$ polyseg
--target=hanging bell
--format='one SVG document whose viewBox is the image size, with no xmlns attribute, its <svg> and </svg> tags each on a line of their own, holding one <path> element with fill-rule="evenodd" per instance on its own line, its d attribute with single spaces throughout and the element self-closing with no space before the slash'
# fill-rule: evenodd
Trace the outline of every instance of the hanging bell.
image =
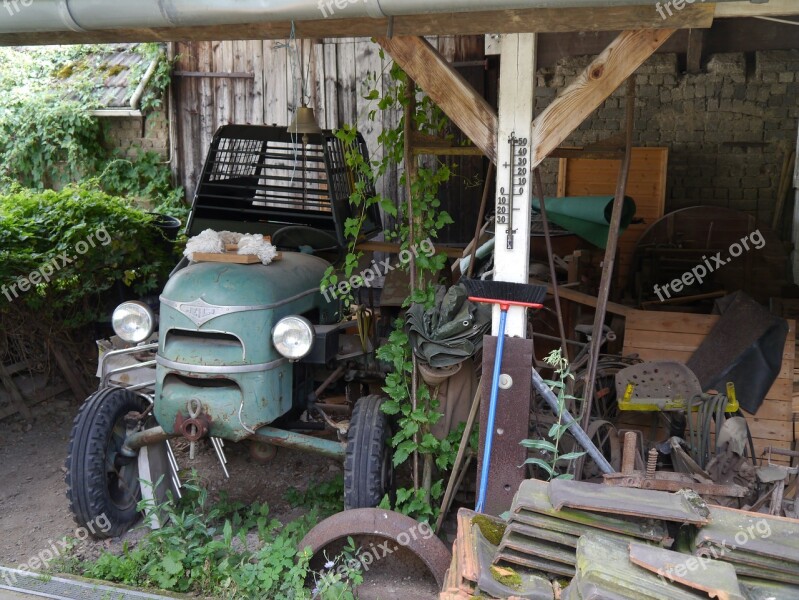
<svg viewBox="0 0 799 600">
<path fill-rule="evenodd" d="M 322 134 L 323 131 L 318 124 L 313 109 L 303 104 L 296 112 L 294 119 L 287 129 L 289 133 L 296 134 Z"/>
</svg>

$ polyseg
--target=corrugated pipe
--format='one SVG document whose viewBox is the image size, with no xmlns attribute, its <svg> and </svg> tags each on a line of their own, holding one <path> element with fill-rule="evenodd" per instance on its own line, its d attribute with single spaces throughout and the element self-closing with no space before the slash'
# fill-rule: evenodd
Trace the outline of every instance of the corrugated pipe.
<svg viewBox="0 0 799 600">
<path fill-rule="evenodd" d="M 315 20 L 326 18 L 354 18 L 365 17 L 380 18 L 406 15 L 482 11 L 489 7 L 493 10 L 547 8 L 599 7 L 641 5 L 656 5 L 655 0 L 493 0 L 489 3 L 484 0 L 397 0 L 136 0 L 128 2 L 114 2 L 110 0 L 0 0 L 0 33 L 79 31 L 128 28 L 162 28 L 192 26 L 232 25 L 262 22 L 277 22 Z M 715 0 L 721 2 L 735 0 Z"/>
</svg>

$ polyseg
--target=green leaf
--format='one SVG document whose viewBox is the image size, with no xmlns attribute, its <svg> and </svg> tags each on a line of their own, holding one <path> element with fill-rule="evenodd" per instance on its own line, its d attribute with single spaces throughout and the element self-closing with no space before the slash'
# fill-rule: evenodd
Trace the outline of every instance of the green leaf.
<svg viewBox="0 0 799 600">
<path fill-rule="evenodd" d="M 568 461 L 575 460 L 585 455 L 585 452 L 572 452 L 565 454 L 558 457 L 558 460 Z"/>
<path fill-rule="evenodd" d="M 527 448 L 541 450 L 554 453 L 558 451 L 556 447 L 553 443 L 545 440 L 533 440 L 529 439 L 527 440 L 523 440 L 519 443 Z"/>
<path fill-rule="evenodd" d="M 539 458 L 528 458 L 523 464 L 533 464 L 539 467 L 545 471 L 551 476 L 553 476 L 555 472 L 553 467 L 550 464 Z"/>
</svg>

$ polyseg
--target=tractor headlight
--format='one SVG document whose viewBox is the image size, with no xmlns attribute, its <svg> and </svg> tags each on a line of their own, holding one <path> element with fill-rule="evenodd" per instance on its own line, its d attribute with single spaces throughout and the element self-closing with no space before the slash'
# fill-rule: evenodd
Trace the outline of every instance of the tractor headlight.
<svg viewBox="0 0 799 600">
<path fill-rule="evenodd" d="M 299 316 L 290 316 L 282 319 L 275 325 L 272 334 L 273 345 L 282 356 L 293 361 L 303 359 L 311 350 L 314 339 L 314 330 L 312 324 L 306 318 Z"/>
<path fill-rule="evenodd" d="M 116 308 L 112 316 L 112 326 L 115 333 L 124 341 L 130 343 L 139 343 L 144 341 L 150 337 L 154 330 L 155 326 L 155 317 L 152 310 L 147 305 L 142 302 L 136 301 L 129 301 L 121 304 Z"/>
</svg>

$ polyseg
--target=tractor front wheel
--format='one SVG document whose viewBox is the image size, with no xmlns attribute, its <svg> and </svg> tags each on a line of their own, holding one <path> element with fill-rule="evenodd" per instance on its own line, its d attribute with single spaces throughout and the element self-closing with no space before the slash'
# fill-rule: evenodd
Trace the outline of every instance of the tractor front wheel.
<svg viewBox="0 0 799 600">
<path fill-rule="evenodd" d="M 86 528 L 91 535 L 98 539 L 117 537 L 132 527 L 141 516 L 137 506 L 141 497 L 138 476 L 137 458 L 124 456 L 120 451 L 127 436 L 125 418 L 128 413 L 142 413 L 147 407 L 146 400 L 132 392 L 118 388 L 109 388 L 97 392 L 88 398 L 80 409 L 74 421 L 69 443 L 65 478 L 70 509 L 79 525 Z"/>
<path fill-rule="evenodd" d="M 386 493 L 390 493 L 393 483 L 393 469 L 391 451 L 389 444 L 391 433 L 389 418 L 380 408 L 385 398 L 375 395 L 361 397 L 355 404 L 347 436 L 347 443 L 344 470 L 344 510 L 375 507 L 379 505 Z"/>
</svg>

